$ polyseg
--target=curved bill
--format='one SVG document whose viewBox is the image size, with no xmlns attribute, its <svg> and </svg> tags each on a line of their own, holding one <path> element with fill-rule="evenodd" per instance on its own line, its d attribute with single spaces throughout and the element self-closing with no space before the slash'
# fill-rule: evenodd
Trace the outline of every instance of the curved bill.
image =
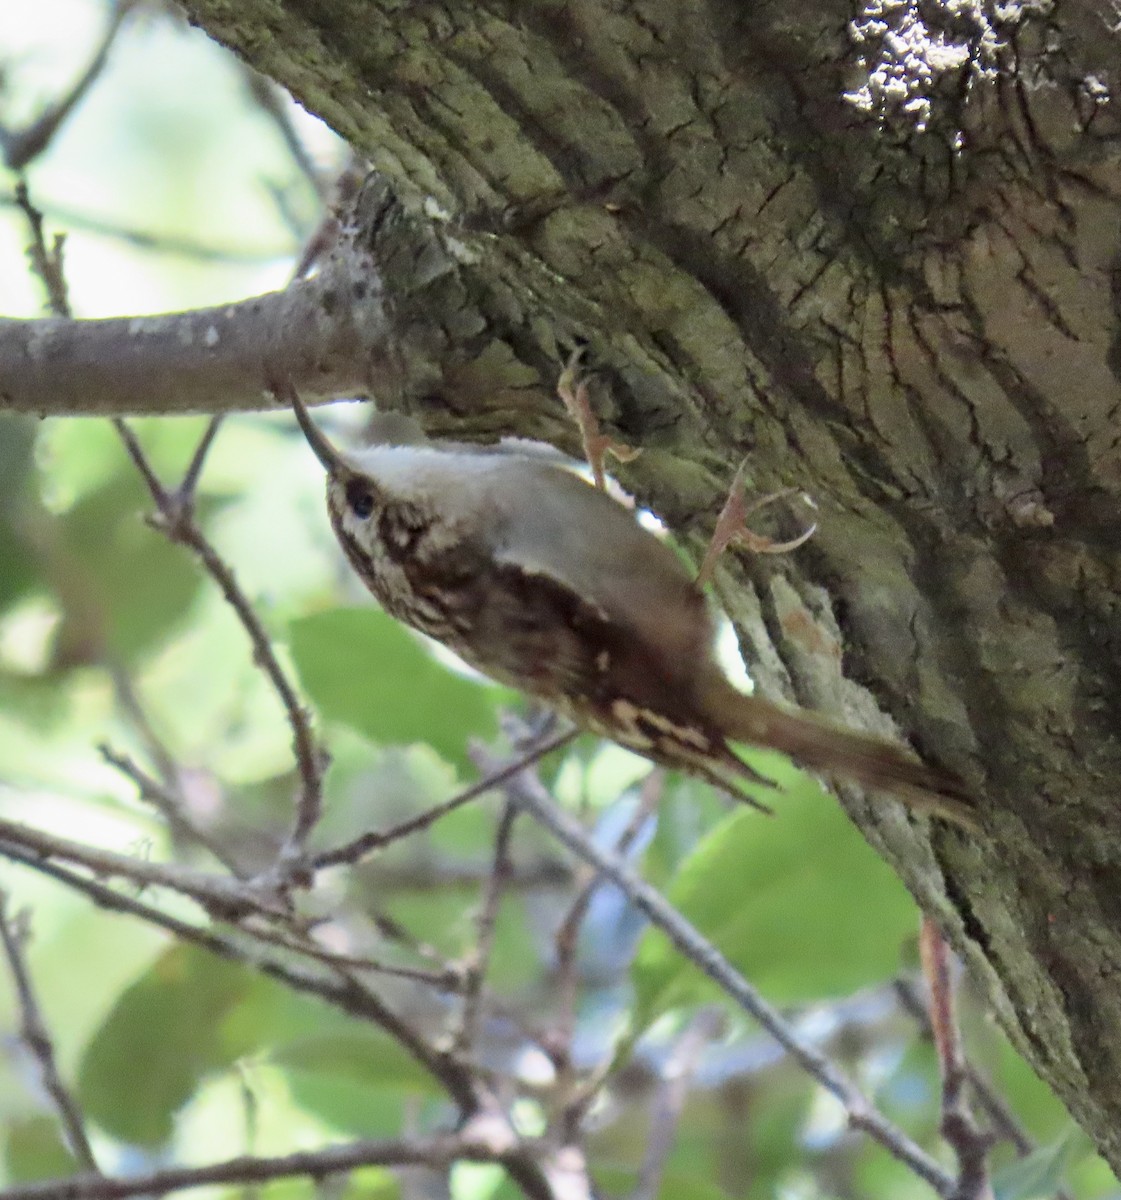
<svg viewBox="0 0 1121 1200">
<path fill-rule="evenodd" d="M 308 410 L 293 388 L 287 397 L 294 411 L 296 418 L 307 441 L 313 452 L 329 474 L 336 474 L 346 466 L 345 459 L 332 445 L 312 419 Z"/>
</svg>

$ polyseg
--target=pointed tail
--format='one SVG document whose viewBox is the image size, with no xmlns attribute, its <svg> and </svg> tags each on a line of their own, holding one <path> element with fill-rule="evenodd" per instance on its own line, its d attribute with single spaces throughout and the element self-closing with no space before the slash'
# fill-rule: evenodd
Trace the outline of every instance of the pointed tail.
<svg viewBox="0 0 1121 1200">
<path fill-rule="evenodd" d="M 730 684 L 709 711 L 729 740 L 746 742 L 779 750 L 809 769 L 848 778 L 870 788 L 892 792 L 915 808 L 926 810 L 973 831 L 980 829 L 976 808 L 962 781 L 954 773 L 924 764 L 905 749 L 875 737 L 847 730 L 808 713 L 788 711 L 763 699 L 738 693 Z"/>
</svg>

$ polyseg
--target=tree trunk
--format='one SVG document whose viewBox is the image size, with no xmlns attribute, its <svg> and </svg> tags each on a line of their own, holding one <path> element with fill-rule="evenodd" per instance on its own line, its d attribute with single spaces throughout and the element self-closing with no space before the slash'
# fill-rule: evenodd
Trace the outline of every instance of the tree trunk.
<svg viewBox="0 0 1121 1200">
<path fill-rule="evenodd" d="M 1017 1043 L 1119 1170 L 1121 1156 L 1121 876 L 1118 496 L 1121 491 L 1117 318 L 1121 175 L 1118 133 L 1119 49 L 1106 4 L 991 4 L 875 3 L 853 24 L 849 4 L 666 0 L 426 4 L 188 0 L 192 19 L 291 90 L 364 153 L 433 229 L 435 251 L 378 262 L 402 327 L 399 385 L 379 399 L 414 409 L 434 432 L 481 438 L 509 431 L 575 445 L 552 388 L 568 349 L 586 340 L 596 408 L 615 437 L 645 449 L 621 474 L 629 489 L 699 547 L 736 467 L 746 455 L 754 490 L 805 489 L 820 507 L 820 531 L 791 556 L 726 559 L 719 585 L 761 688 L 874 729 L 895 722 L 925 758 L 961 772 L 977 795 L 985 832 L 978 838 L 912 817 L 894 803 L 844 795 L 854 819 L 951 935 Z"/>
</svg>

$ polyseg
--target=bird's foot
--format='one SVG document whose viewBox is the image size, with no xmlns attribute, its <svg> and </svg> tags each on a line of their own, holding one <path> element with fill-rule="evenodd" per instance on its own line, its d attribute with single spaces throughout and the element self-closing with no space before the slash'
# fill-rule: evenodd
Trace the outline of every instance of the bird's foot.
<svg viewBox="0 0 1121 1200">
<path fill-rule="evenodd" d="M 788 488 L 757 498 L 749 504 L 744 500 L 744 481 L 747 464 L 746 459 L 737 471 L 697 576 L 697 586 L 702 587 L 711 581 L 718 559 L 730 545 L 739 545 L 754 553 L 765 554 L 785 553 L 800 547 L 816 532 L 818 522 L 812 521 L 803 532 L 793 539 L 778 541 L 752 530 L 746 522 L 754 513 L 780 500 L 797 496 L 807 507 L 816 508 L 813 500 L 807 493 L 795 488 Z"/>
<path fill-rule="evenodd" d="M 624 463 L 633 461 L 642 451 L 614 440 L 601 432 L 598 420 L 591 407 L 588 388 L 580 373 L 580 361 L 584 352 L 581 346 L 571 355 L 557 383 L 557 393 L 580 432 L 585 457 L 590 467 L 595 485 L 600 490 L 606 490 L 605 458 L 608 454 Z"/>
</svg>

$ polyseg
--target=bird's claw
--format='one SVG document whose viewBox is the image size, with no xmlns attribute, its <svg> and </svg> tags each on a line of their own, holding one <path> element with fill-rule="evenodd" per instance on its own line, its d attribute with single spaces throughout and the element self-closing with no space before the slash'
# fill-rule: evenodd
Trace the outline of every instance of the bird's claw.
<svg viewBox="0 0 1121 1200">
<path fill-rule="evenodd" d="M 579 367 L 584 350 L 580 346 L 571 355 L 557 382 L 557 393 L 580 432 L 584 454 L 591 470 L 595 486 L 600 490 L 606 490 L 605 460 L 608 454 L 620 462 L 627 463 L 637 458 L 641 450 L 617 441 L 602 433 L 596 416 L 591 407 L 588 386 L 581 377 Z"/>
<path fill-rule="evenodd" d="M 796 488 L 785 488 L 758 498 L 749 504 L 744 500 L 744 486 L 747 464 L 746 459 L 738 469 L 721 512 L 697 576 L 697 584 L 702 587 L 711 581 L 718 559 L 730 545 L 739 545 L 756 554 L 776 554 L 789 552 L 803 545 L 816 531 L 818 522 L 814 521 L 800 534 L 790 540 L 778 541 L 748 528 L 747 520 L 756 512 L 780 500 L 795 496 L 810 508 L 816 508 L 814 501 L 807 493 Z"/>
</svg>

